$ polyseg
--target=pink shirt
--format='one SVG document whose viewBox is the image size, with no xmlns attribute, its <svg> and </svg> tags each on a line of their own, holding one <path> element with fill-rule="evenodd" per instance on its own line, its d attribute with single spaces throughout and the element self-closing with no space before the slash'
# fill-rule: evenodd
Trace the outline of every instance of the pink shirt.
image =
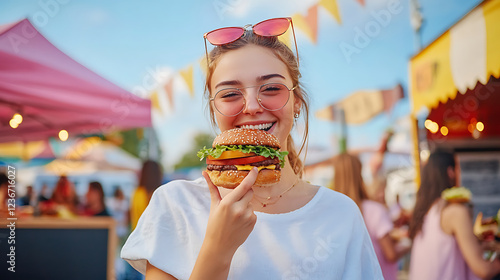
<svg viewBox="0 0 500 280">
<path fill-rule="evenodd" d="M 388 209 L 382 204 L 378 202 L 370 200 L 364 200 L 362 203 L 362 211 L 366 226 L 378 259 L 385 280 L 396 280 L 398 269 L 397 262 L 392 263 L 386 260 L 384 256 L 378 240 L 380 239 L 390 232 L 393 228 L 393 223 Z"/>
<path fill-rule="evenodd" d="M 440 221 L 441 217 L 442 205 L 439 203 L 434 203 L 425 216 L 421 231 L 417 234 L 413 242 L 410 266 L 410 280 L 421 280 L 419 279 L 436 280 L 446 279 L 455 280 L 464 280 L 477 279 L 470 271 L 464 259 L 454 236 L 447 234 L 442 230 Z"/>
</svg>

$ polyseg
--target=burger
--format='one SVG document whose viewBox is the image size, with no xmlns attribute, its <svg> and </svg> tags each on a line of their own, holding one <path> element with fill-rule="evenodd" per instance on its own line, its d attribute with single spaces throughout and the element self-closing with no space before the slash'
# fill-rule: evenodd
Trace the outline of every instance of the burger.
<svg viewBox="0 0 500 280">
<path fill-rule="evenodd" d="M 480 240 L 489 241 L 495 240 L 495 238 L 499 232 L 497 219 L 490 217 L 483 219 L 483 213 L 481 212 L 480 211 L 476 217 L 475 222 L 473 227 L 473 231 L 474 233 Z"/>
<path fill-rule="evenodd" d="M 268 186 L 279 182 L 281 175 L 281 169 L 284 165 L 285 161 L 285 156 L 289 153 L 284 151 L 278 151 L 281 147 L 277 137 L 263 130 L 235 128 L 223 132 L 214 139 L 211 149 L 205 147 L 198 152 L 198 157 L 202 160 L 206 158 L 207 168 L 207 172 L 212 182 L 217 186 L 227 188 L 234 188 L 239 185 L 253 167 L 257 167 L 259 172 L 254 186 Z"/>
<path fill-rule="evenodd" d="M 464 187 L 452 187 L 443 191 L 441 195 L 442 199 L 443 199 L 450 203 L 465 203 L 470 201 L 472 196 L 471 191 Z"/>
</svg>

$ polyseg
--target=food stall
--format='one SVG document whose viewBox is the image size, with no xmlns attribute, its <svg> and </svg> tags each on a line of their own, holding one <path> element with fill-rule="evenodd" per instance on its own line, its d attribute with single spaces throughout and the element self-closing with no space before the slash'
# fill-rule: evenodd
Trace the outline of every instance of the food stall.
<svg viewBox="0 0 500 280">
<path fill-rule="evenodd" d="M 472 10 L 453 26 L 411 59 L 409 64 L 411 111 L 413 127 L 415 166 L 420 167 L 421 161 L 425 161 L 431 151 L 436 149 L 447 150 L 456 153 L 461 169 L 460 184 L 471 189 L 476 212 L 482 211 L 485 216 L 495 216 L 500 204 L 500 1 L 485 0 Z M 417 168 L 417 185 L 419 185 L 419 168 Z"/>
</svg>

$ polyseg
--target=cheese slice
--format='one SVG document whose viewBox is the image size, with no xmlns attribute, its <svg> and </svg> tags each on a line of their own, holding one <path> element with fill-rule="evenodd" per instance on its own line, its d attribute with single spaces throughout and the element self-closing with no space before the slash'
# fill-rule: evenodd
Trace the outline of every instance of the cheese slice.
<svg viewBox="0 0 500 280">
<path fill-rule="evenodd" d="M 238 171 L 249 171 L 255 166 L 248 165 L 235 165 Z M 269 169 L 273 170 L 276 169 L 276 165 L 269 165 L 267 166 L 258 166 L 258 171 L 259 171 L 263 169 Z"/>
</svg>

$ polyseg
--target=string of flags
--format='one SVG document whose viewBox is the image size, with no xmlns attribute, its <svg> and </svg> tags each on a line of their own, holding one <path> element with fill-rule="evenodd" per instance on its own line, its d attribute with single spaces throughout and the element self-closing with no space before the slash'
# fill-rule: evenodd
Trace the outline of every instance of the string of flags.
<svg viewBox="0 0 500 280">
<path fill-rule="evenodd" d="M 173 85 L 175 77 L 180 77 L 187 87 L 189 94 L 192 99 L 195 96 L 194 73 L 195 64 L 206 74 L 206 59 L 204 55 L 196 63 L 191 63 L 182 69 L 172 75 L 150 93 L 149 98 L 151 101 L 153 109 L 163 115 L 163 109 L 160 100 L 160 95 L 164 93 L 170 111 L 175 111 L 175 94 Z M 337 1 L 339 0 L 319 0 L 319 2 L 308 8 L 306 14 L 298 13 L 292 15 L 293 24 L 295 29 L 304 34 L 313 44 L 317 44 L 318 36 L 318 11 L 320 7 L 328 12 L 340 26 L 342 23 L 341 15 Z M 280 38 L 287 46 L 291 47 L 291 33 L 289 29 L 286 33 L 280 36 Z M 365 0 L 356 0 L 361 6 L 365 5 Z"/>
</svg>

